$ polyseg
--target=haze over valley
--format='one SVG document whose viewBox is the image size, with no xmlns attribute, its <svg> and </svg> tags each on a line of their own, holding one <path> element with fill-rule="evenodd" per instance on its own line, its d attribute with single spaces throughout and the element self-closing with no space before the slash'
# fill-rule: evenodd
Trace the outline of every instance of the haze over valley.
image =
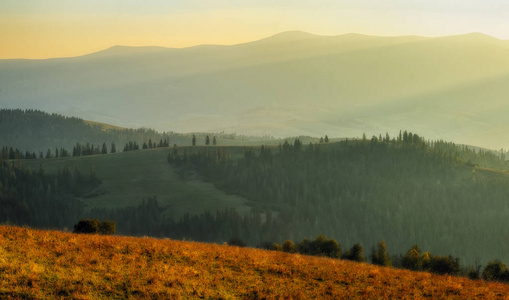
<svg viewBox="0 0 509 300">
<path fill-rule="evenodd" d="M 220 132 L 281 137 L 302 135 L 344 137 L 360 137 L 364 131 L 369 135 L 386 132 L 394 134 L 403 128 L 429 137 L 495 149 L 509 148 L 509 140 L 502 135 L 509 124 L 508 113 L 509 42 L 478 33 L 433 38 L 413 36 L 381 37 L 356 34 L 321 36 L 303 32 L 285 32 L 257 41 L 229 46 L 207 45 L 186 48 L 138 47 L 117 46 L 92 54 L 70 58 L 35 60 L 0 60 L 0 108 L 32 108 L 127 127 L 148 127 L 161 131 L 190 132 Z"/>
</svg>

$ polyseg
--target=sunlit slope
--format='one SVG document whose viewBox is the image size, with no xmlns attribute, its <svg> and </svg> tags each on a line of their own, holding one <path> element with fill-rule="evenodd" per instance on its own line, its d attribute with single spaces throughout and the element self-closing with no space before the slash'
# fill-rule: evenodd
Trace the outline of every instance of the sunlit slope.
<svg viewBox="0 0 509 300">
<path fill-rule="evenodd" d="M 105 155 L 37 160 L 23 160 L 23 166 L 37 171 L 41 165 L 46 173 L 53 173 L 66 167 L 72 170 L 76 168 L 81 172 L 88 175 L 92 170 L 102 182 L 97 188 L 84 196 L 83 200 L 88 208 L 112 208 L 132 206 L 136 207 L 146 198 L 156 196 L 160 206 L 165 208 L 165 213 L 170 217 L 177 218 L 186 213 L 193 215 L 208 211 L 214 212 L 228 208 L 235 208 L 238 212 L 243 213 L 250 210 L 245 199 L 237 196 L 228 195 L 217 189 L 211 184 L 205 183 L 197 178 L 189 177 L 184 180 L 176 172 L 175 168 L 166 162 L 167 155 L 170 149 L 157 149 L 132 151 Z"/>
<path fill-rule="evenodd" d="M 509 73 L 509 43 L 478 33 L 438 38 L 406 37 L 377 37 L 352 34 L 330 37 L 313 35 L 301 32 L 287 32 L 259 41 L 231 46 L 208 45 L 181 49 L 150 47 L 133 48 L 117 47 L 83 57 L 34 61 L 14 60 L 0 61 L 0 105 L 4 107 L 30 107 L 76 115 L 88 119 L 130 127 L 148 126 L 163 131 L 233 131 L 241 133 L 287 136 L 299 134 L 341 136 L 359 136 L 373 127 L 370 115 L 364 110 L 387 108 L 389 120 L 395 116 L 390 111 L 399 108 L 405 99 L 419 99 L 419 104 L 425 103 L 430 105 L 430 114 L 442 114 L 444 118 L 456 118 L 454 112 L 442 112 L 442 107 L 431 104 L 443 100 L 451 89 L 467 90 L 489 106 L 505 109 L 505 86 L 493 82 Z M 433 138 L 446 138 L 434 129 L 435 120 L 417 119 L 415 125 L 424 134 Z M 393 123 L 388 121 L 374 125 L 391 131 L 400 130 Z M 497 127 L 496 122 L 487 116 L 481 115 L 488 128 Z M 475 133 L 468 144 L 480 144 L 487 140 L 476 140 L 483 133 Z M 460 93 L 457 97 L 460 108 L 465 105 Z M 459 129 L 451 129 L 456 136 L 464 135 Z M 460 122 L 455 128 L 467 126 L 466 122 Z M 490 144 L 503 143 L 489 139 Z"/>
<path fill-rule="evenodd" d="M 502 75 L 458 85 L 454 87 L 410 97 L 403 98 L 388 104 L 386 103 L 363 108 L 339 119 L 330 122 L 340 127 L 363 122 L 368 132 L 378 132 L 393 131 L 398 128 L 406 128 L 414 132 L 424 133 L 428 136 L 438 137 L 445 140 L 450 140 L 457 143 L 470 144 L 474 141 L 476 145 L 496 149 L 509 146 L 509 140 L 505 137 L 509 126 L 509 108 L 507 100 L 509 93 L 509 75 Z"/>
<path fill-rule="evenodd" d="M 304 256 L 280 252 L 207 244 L 155 239 L 85 235 L 0 226 L 0 269 L 0 293 L 3 298 L 39 298 L 107 299 L 169 298 L 173 299 L 210 298 L 239 298 L 252 299 L 259 298 L 336 299 L 343 298 L 412 299 L 429 297 L 440 299 L 487 299 L 504 298 L 509 292 L 509 285 L 504 284 L 400 270 L 325 258 Z"/>
</svg>

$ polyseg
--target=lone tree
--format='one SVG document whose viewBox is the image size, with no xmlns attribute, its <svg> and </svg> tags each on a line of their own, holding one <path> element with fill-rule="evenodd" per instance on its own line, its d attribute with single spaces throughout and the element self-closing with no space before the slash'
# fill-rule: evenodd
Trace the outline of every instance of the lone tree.
<svg viewBox="0 0 509 300">
<path fill-rule="evenodd" d="M 329 143 L 329 139 L 327 135 L 325 135 L 324 143 L 325 141 L 325 143 Z"/>
<path fill-rule="evenodd" d="M 215 135 L 213 138 L 213 145 L 216 146 L 217 145 L 217 141 Z"/>
<path fill-rule="evenodd" d="M 209 135 L 207 135 L 205 141 L 205 145 L 208 145 L 206 146 L 210 145 L 210 139 Z"/>
</svg>

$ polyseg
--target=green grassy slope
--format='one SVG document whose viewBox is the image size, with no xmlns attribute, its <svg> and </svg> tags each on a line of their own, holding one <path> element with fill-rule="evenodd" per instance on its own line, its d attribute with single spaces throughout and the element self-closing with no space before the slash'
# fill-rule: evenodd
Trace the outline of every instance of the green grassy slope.
<svg viewBox="0 0 509 300">
<path fill-rule="evenodd" d="M 176 218 L 185 213 L 196 214 L 209 210 L 213 212 L 227 208 L 234 207 L 239 212 L 247 212 L 250 208 L 246 200 L 238 196 L 228 195 L 217 189 L 211 184 L 204 182 L 197 178 L 190 178 L 182 179 L 176 172 L 175 168 L 168 164 L 166 158 L 170 150 L 166 148 L 134 151 L 113 154 L 81 157 L 59 158 L 36 160 L 28 160 L 22 161 L 25 167 L 37 170 L 41 165 L 47 173 L 55 173 L 58 169 L 62 169 L 66 166 L 72 169 L 76 168 L 86 175 L 93 170 L 102 182 L 99 187 L 84 197 L 84 201 L 88 208 L 111 208 L 131 206 L 137 206 L 144 198 L 156 196 L 161 206 L 166 207 L 165 213 Z"/>
</svg>

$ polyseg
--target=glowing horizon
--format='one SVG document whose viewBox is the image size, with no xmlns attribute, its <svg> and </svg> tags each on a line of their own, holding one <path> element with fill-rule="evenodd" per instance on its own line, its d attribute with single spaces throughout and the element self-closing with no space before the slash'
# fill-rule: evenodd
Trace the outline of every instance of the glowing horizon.
<svg viewBox="0 0 509 300">
<path fill-rule="evenodd" d="M 77 56 L 99 51 L 116 45 L 133 46 L 156 46 L 180 48 L 204 44 L 214 44 L 231 45 L 260 39 L 285 31 L 299 30 L 320 35 L 335 35 L 354 33 L 384 36 L 406 35 L 439 36 L 481 32 L 500 39 L 509 39 L 509 4 L 502 1 L 454 0 L 443 3 L 438 0 L 390 0 L 383 3 L 373 0 L 342 1 L 322 0 L 310 2 L 301 0 L 273 3 L 267 0 L 253 1 L 220 0 L 216 1 L 180 0 L 169 2 L 160 0 L 147 2 L 132 0 L 102 2 L 98 0 L 82 1 L 47 0 L 42 3 L 36 0 L 18 1 L 7 0 L 0 4 L 0 39 L 0 59 L 17 58 L 29 58 L 33 59 Z"/>
</svg>

